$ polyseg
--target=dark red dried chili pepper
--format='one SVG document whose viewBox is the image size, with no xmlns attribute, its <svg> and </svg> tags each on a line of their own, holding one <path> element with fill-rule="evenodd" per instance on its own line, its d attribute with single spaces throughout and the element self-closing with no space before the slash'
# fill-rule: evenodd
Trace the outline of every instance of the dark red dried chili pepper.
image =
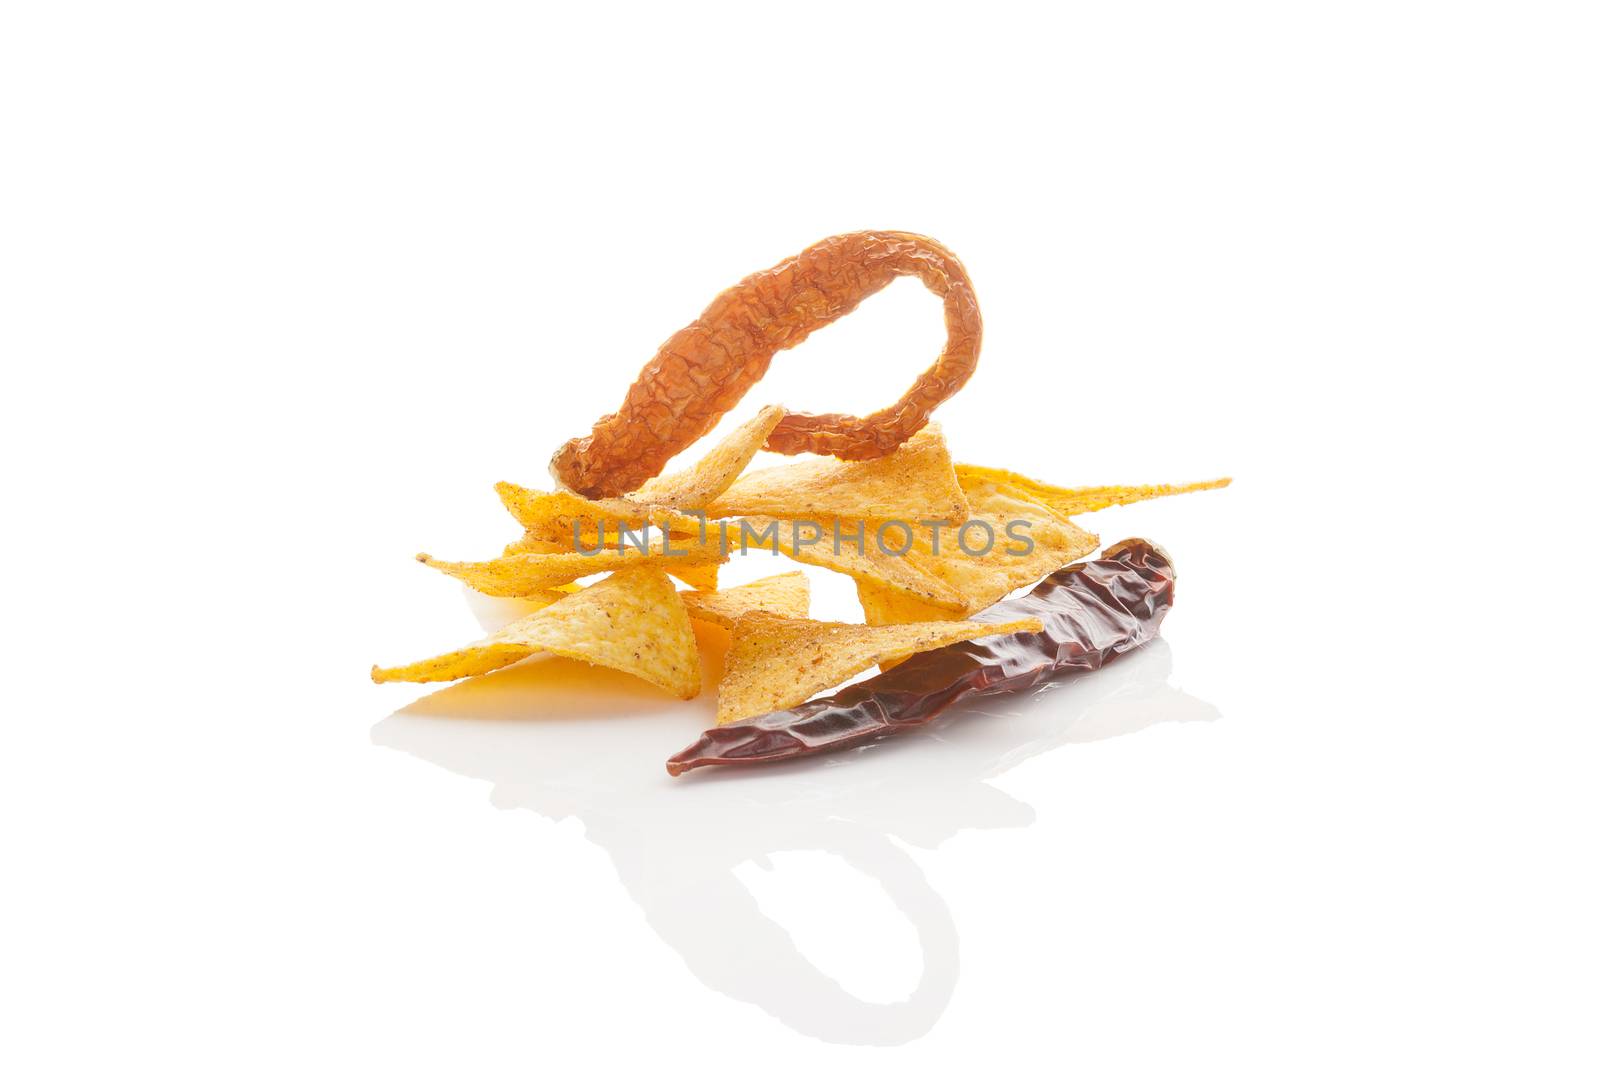
<svg viewBox="0 0 1600 1067">
<path fill-rule="evenodd" d="M 1098 560 L 1070 565 L 1044 579 L 1024 597 L 999 603 L 974 617 L 987 620 L 1039 617 L 1045 626 L 1043 632 L 1005 634 L 970 641 L 915 655 L 896 667 L 823 699 L 704 732 L 700 740 L 666 761 L 672 776 L 701 766 L 772 762 L 861 744 L 925 724 L 961 698 L 1022 691 L 1059 676 L 1093 670 L 1153 639 L 1173 601 L 1174 570 L 1164 551 L 1144 540 L 1132 539 L 1108 548 Z"/>
</svg>

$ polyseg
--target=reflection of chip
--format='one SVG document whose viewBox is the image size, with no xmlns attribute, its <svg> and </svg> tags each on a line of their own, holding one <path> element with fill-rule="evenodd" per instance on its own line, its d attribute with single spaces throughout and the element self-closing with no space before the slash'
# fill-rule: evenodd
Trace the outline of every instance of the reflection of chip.
<svg viewBox="0 0 1600 1067">
<path fill-rule="evenodd" d="M 731 630 L 739 618 L 757 611 L 804 619 L 809 611 L 809 583 L 803 572 L 793 571 L 719 591 L 685 591 L 682 596 L 691 617 L 708 620 Z"/>
<path fill-rule="evenodd" d="M 844 682 L 881 659 L 895 658 L 993 634 L 1042 629 L 1038 618 L 990 622 L 963 621 L 878 627 L 782 617 L 755 612 L 740 619 L 734 629 L 718 703 L 719 725 L 794 706 L 816 693 Z"/>
<path fill-rule="evenodd" d="M 842 461 L 831 457 L 767 468 L 747 473 L 705 508 L 711 516 L 766 515 L 788 518 L 865 520 L 874 523 L 893 519 L 912 522 L 922 519 L 963 521 L 967 510 L 942 433 L 931 423 L 889 456 L 861 461 Z"/>
<path fill-rule="evenodd" d="M 625 499 L 673 509 L 700 510 L 728 490 L 765 443 L 772 430 L 785 415 L 785 410 L 778 406 L 767 406 L 711 449 L 698 461 L 687 469 L 662 475 L 648 481 L 638 490 L 627 495 Z"/>
<path fill-rule="evenodd" d="M 371 670 L 373 681 L 445 682 L 506 667 L 540 651 L 632 674 L 687 700 L 700 690 L 700 662 L 689 617 L 671 581 L 655 567 L 637 567 L 616 574 L 517 621 L 494 634 L 454 652 L 401 667 Z"/>
<path fill-rule="evenodd" d="M 964 598 L 946 583 L 880 547 L 873 528 L 858 529 L 859 519 L 840 522 L 841 540 L 835 545 L 832 521 L 824 523 L 809 520 L 785 521 L 766 516 L 748 516 L 740 520 L 729 520 L 725 526 L 729 551 L 751 553 L 772 550 L 775 541 L 778 551 L 801 563 L 821 567 L 903 592 L 907 597 L 955 609 L 964 606 Z M 821 536 L 817 543 L 797 544 L 797 540 L 808 540 Z M 861 542 L 858 546 L 852 535 L 861 532 Z M 899 548 L 886 538 L 885 544 Z"/>
<path fill-rule="evenodd" d="M 1231 483 L 1231 478 L 1189 483 L 1136 486 L 1110 486 L 1067 488 L 1051 485 L 1007 470 L 969 465 L 956 465 L 957 476 L 964 490 L 973 485 L 991 484 L 1005 486 L 1032 498 L 1064 517 L 1097 511 L 1109 507 L 1162 497 L 1225 487 Z"/>
<path fill-rule="evenodd" d="M 629 544 L 623 550 L 604 548 L 589 555 L 577 552 L 551 551 L 534 551 L 508 555 L 490 561 L 461 563 L 439 561 L 426 554 L 418 555 L 419 561 L 457 578 L 479 591 L 492 596 L 528 597 L 585 576 L 607 571 L 667 566 L 675 570 L 684 568 L 706 580 L 707 567 L 721 562 L 725 558 L 713 541 L 703 545 L 692 540 L 671 543 L 670 550 L 659 538 L 649 543 L 647 553 Z M 713 571 L 708 580 L 714 585 L 715 579 Z"/>
</svg>

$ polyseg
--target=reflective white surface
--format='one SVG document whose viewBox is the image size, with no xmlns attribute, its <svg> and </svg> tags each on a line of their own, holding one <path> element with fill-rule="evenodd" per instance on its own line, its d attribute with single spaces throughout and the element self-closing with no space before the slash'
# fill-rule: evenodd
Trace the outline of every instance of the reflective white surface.
<svg viewBox="0 0 1600 1067">
<path fill-rule="evenodd" d="M 904 845 L 933 849 L 960 831 L 1027 827 L 1035 813 L 989 780 L 1060 745 L 1098 741 L 1165 723 L 1201 723 L 1218 718 L 1217 709 L 1170 686 L 1171 648 L 1159 641 L 1095 674 L 1037 692 L 993 699 L 891 743 L 753 772 L 714 770 L 674 780 L 661 773 L 662 759 L 707 725 L 706 701 L 666 709 L 646 685 L 625 696 L 612 687 L 596 695 L 589 667 L 541 662 L 468 681 L 422 698 L 376 725 L 372 740 L 493 786 L 488 798 L 499 809 L 522 808 L 555 819 L 578 818 L 588 839 L 607 851 L 625 887 L 655 930 L 706 987 L 756 1005 L 799 1032 L 833 1042 L 879 1045 L 902 1043 L 927 1033 L 947 1006 L 959 976 L 960 936 L 952 914 Z M 863 1001 L 804 958 L 789 933 L 769 919 L 735 872 L 752 862 L 770 869 L 773 855 L 804 850 L 833 855 L 871 879 L 915 929 L 920 947 L 919 976 L 908 997 L 893 1003 Z"/>
</svg>

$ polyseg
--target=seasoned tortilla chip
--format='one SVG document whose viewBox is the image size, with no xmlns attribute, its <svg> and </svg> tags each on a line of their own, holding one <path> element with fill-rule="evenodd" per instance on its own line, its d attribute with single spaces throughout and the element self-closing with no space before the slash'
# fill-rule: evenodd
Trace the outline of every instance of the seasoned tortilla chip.
<svg viewBox="0 0 1600 1067">
<path fill-rule="evenodd" d="M 531 534 L 527 535 L 505 546 L 501 556 L 510 556 L 528 553 L 556 554 L 575 551 L 570 544 L 564 545 L 558 542 L 537 537 Z"/>
<path fill-rule="evenodd" d="M 768 405 L 688 468 L 656 477 L 635 492 L 620 498 L 591 500 L 565 490 L 539 491 L 502 481 L 495 486 L 503 504 L 533 538 L 573 546 L 575 534 L 583 548 L 600 543 L 615 544 L 621 525 L 635 531 L 646 525 L 669 528 L 675 535 L 699 535 L 699 520 L 679 509 L 699 510 L 733 484 L 785 413 L 782 407 Z"/>
<path fill-rule="evenodd" d="M 399 681 L 428 682 L 449 681 L 506 667 L 536 653 L 544 652 L 628 673 L 659 686 L 686 700 L 698 694 L 700 687 L 700 662 L 688 614 L 670 580 L 657 568 L 637 567 L 618 573 L 519 620 L 492 635 L 456 651 L 396 668 L 372 668 L 374 682 Z"/>
<path fill-rule="evenodd" d="M 549 492 L 530 489 L 507 482 L 499 482 L 495 487 L 503 504 L 532 538 L 557 544 L 569 551 L 573 550 L 575 534 L 583 547 L 592 547 L 601 541 L 599 535 L 603 528 L 605 544 L 615 544 L 621 526 L 637 531 L 648 525 L 659 527 L 663 525 L 674 531 L 695 532 L 699 528 L 696 520 L 671 508 L 628 499 L 590 500 L 564 490 Z"/>
<path fill-rule="evenodd" d="M 865 623 L 871 626 L 884 626 L 917 622 L 945 622 L 962 620 L 970 614 L 965 608 L 955 609 L 944 607 L 911 597 L 894 589 L 875 582 L 855 579 L 858 600 L 862 607 Z M 903 661 L 904 657 L 887 657 L 879 661 L 880 669 L 887 670 Z"/>
<path fill-rule="evenodd" d="M 718 588 L 721 560 L 714 558 L 705 563 L 695 563 L 670 561 L 662 564 L 667 573 L 700 591 L 714 591 Z"/>
<path fill-rule="evenodd" d="M 803 564 L 817 566 L 856 578 L 889 586 L 913 598 L 954 609 L 963 608 L 966 599 L 945 582 L 880 547 L 873 528 L 859 528 L 862 538 L 860 546 L 851 537 L 858 532 L 858 520 L 840 521 L 841 540 L 835 546 L 832 523 L 809 520 L 785 521 L 769 516 L 748 516 L 726 524 L 729 551 L 750 554 L 772 550 L 775 540 L 777 551 Z M 801 544 L 816 535 L 821 527 L 820 541 Z M 898 551 L 899 545 L 885 541 Z"/>
<path fill-rule="evenodd" d="M 639 490 L 626 495 L 625 499 L 651 506 L 687 510 L 700 510 L 728 490 L 765 443 L 772 430 L 786 413 L 784 408 L 774 405 L 762 408 L 756 417 L 742 425 L 716 445 L 692 466 L 681 471 L 667 473 L 647 481 Z"/>
<path fill-rule="evenodd" d="M 971 482 L 966 491 L 972 514 L 965 532 L 955 525 L 941 530 L 936 553 L 931 529 L 917 526 L 913 550 L 905 557 L 908 562 L 945 583 L 962 597 L 963 614 L 971 614 L 1093 552 L 1099 539 L 1037 502 L 1005 485 Z"/>
<path fill-rule="evenodd" d="M 674 539 L 670 545 L 674 556 L 665 558 L 662 565 L 666 572 L 697 589 L 716 590 L 721 559 L 712 559 L 706 563 L 695 562 L 699 557 L 676 557 L 677 553 L 685 550 L 690 542 Z M 572 548 L 528 534 L 521 539 L 506 546 L 501 556 L 506 557 L 527 553 L 552 553 L 571 552 Z M 617 541 L 609 537 L 602 554 L 615 555 Z M 635 552 L 635 543 L 629 539 L 626 551 Z M 584 547 L 594 548 L 592 543 Z"/>
<path fill-rule="evenodd" d="M 865 461 L 844 461 L 829 457 L 757 470 L 746 474 L 705 508 L 710 516 L 766 515 L 787 518 L 864 520 L 869 522 L 934 520 L 963 521 L 968 511 L 942 434 L 936 424 L 930 424 L 890 455 Z"/>
<path fill-rule="evenodd" d="M 862 607 L 865 620 L 868 625 L 881 626 L 912 622 L 935 621 L 953 621 L 965 618 L 969 613 L 963 608 L 948 608 L 909 596 L 880 583 L 857 578 L 855 582 L 858 600 Z"/>
<path fill-rule="evenodd" d="M 526 602 L 530 611 L 544 608 L 574 593 L 581 591 L 583 587 L 575 583 L 570 583 L 553 589 L 542 590 L 517 599 Z"/>
<path fill-rule="evenodd" d="M 1092 512 L 1106 508 L 1166 496 L 1220 488 L 1231 484 L 1231 478 L 1189 483 L 1134 486 L 1110 486 L 1067 488 L 1052 485 L 1003 469 L 958 464 L 955 468 L 963 490 L 970 485 L 987 483 L 1005 485 L 1028 495 L 1063 517 Z"/>
<path fill-rule="evenodd" d="M 875 583 L 857 583 L 857 592 L 868 624 L 878 625 L 963 618 L 1091 553 L 1099 538 L 1062 518 L 1027 495 L 993 483 L 970 481 L 967 491 L 971 514 L 964 536 L 961 526 L 951 525 L 934 530 L 922 525 L 914 527 L 911 549 L 901 559 L 939 581 L 957 594 L 960 603 L 942 605 L 909 597 L 901 591 Z M 901 529 L 885 530 L 888 547 L 897 551 L 906 541 Z"/>
<path fill-rule="evenodd" d="M 486 595 L 519 597 L 535 595 L 585 576 L 604 572 L 656 567 L 691 568 L 691 573 L 704 574 L 702 568 L 725 560 L 714 541 L 703 545 L 691 540 L 671 544 L 671 555 L 665 554 L 666 547 L 659 539 L 649 543 L 649 552 L 642 552 L 630 544 L 621 549 L 603 548 L 593 553 L 533 551 L 514 554 L 483 562 L 443 562 L 424 554 L 417 555 L 419 561 L 461 580 Z"/>
<path fill-rule="evenodd" d="M 1098 537 L 1073 525 L 1063 543 L 1053 546 L 1037 536 L 1038 526 L 1033 531 L 1036 536 L 1031 550 L 1015 556 L 998 543 L 993 550 L 981 556 L 969 557 L 958 550 L 934 556 L 908 556 L 909 561 L 957 591 L 963 599 L 963 612 L 968 615 L 1003 599 L 1011 593 L 1091 553 L 1099 542 Z"/>
<path fill-rule="evenodd" d="M 878 627 L 783 617 L 755 612 L 740 619 L 734 629 L 718 702 L 718 725 L 794 706 L 816 693 L 846 681 L 882 659 L 896 658 L 988 635 L 1043 628 L 1037 618 L 990 622 L 937 622 Z"/>
<path fill-rule="evenodd" d="M 711 621 L 731 630 L 739 618 L 756 611 L 799 618 L 806 618 L 809 608 L 809 582 L 803 572 L 795 571 L 761 579 L 720 591 L 684 591 L 682 595 L 686 608 L 692 617 Z"/>
</svg>

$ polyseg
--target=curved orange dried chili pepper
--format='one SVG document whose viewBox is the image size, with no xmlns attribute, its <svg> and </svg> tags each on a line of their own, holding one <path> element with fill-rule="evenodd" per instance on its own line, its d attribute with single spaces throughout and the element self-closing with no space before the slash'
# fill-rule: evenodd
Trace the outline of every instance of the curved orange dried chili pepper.
<svg viewBox="0 0 1600 1067">
<path fill-rule="evenodd" d="M 898 276 L 914 275 L 944 301 L 947 342 L 939 357 L 895 404 L 868 416 L 790 414 L 771 433 L 766 448 L 785 454 L 810 452 L 855 460 L 887 455 L 924 426 L 935 408 L 961 388 L 975 367 L 983 333 L 979 309 L 966 272 L 954 255 L 930 238 L 899 232 L 859 232 L 828 238 L 768 270 L 750 276 L 718 296 L 696 321 L 667 339 L 630 388 L 620 410 L 599 420 L 590 435 L 567 442 L 551 460 L 551 473 L 565 486 L 588 497 L 616 496 L 636 488 L 661 471 L 668 460 L 710 430 L 764 374 L 775 352 L 796 346 L 813 331 L 847 314 Z"/>
</svg>

